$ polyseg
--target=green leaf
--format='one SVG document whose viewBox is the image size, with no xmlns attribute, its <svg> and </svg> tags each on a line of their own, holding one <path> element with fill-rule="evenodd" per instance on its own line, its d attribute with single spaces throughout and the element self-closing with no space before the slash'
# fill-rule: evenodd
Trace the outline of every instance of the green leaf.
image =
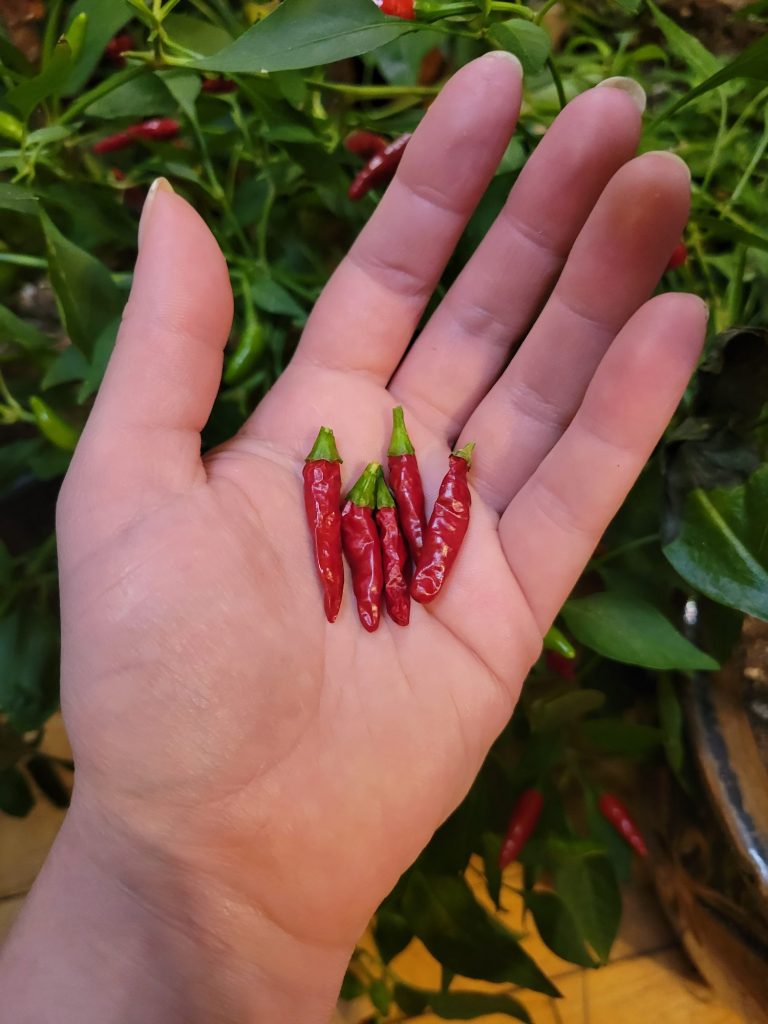
<svg viewBox="0 0 768 1024">
<path fill-rule="evenodd" d="M 174 13 L 165 19 L 163 27 L 173 41 L 201 57 L 205 57 L 217 53 L 232 43 L 232 37 L 223 27 L 186 14 Z"/>
<path fill-rule="evenodd" d="M 654 751 L 661 745 L 663 738 L 661 731 L 654 727 L 617 718 L 599 718 L 582 723 L 580 731 L 582 736 L 595 749 L 604 755 L 630 757 L 643 757 Z"/>
<path fill-rule="evenodd" d="M 227 73 L 255 73 L 309 68 L 360 55 L 414 30 L 413 24 L 407 21 L 386 18 L 370 0 L 299 0 L 283 0 L 279 7 L 265 19 L 256 23 L 233 43 L 196 65 L 199 69 Z"/>
<path fill-rule="evenodd" d="M 81 351 L 72 345 L 68 345 L 63 351 L 59 352 L 42 380 L 42 386 L 44 390 L 60 384 L 83 380 L 89 375 L 90 365 Z"/>
<path fill-rule="evenodd" d="M 41 221 L 45 235 L 50 277 L 63 322 L 71 340 L 87 358 L 92 356 L 97 341 L 109 324 L 120 317 L 124 303 L 123 297 L 105 266 L 94 257 L 64 237 L 45 212 L 41 212 Z"/>
<path fill-rule="evenodd" d="M 191 120 L 196 120 L 196 111 L 195 104 L 202 88 L 201 78 L 196 73 L 180 69 L 173 70 L 160 72 L 159 76 L 162 82 L 171 94 L 179 106 Z"/>
<path fill-rule="evenodd" d="M 257 277 L 255 273 L 251 283 L 251 295 L 256 306 L 260 309 L 269 313 L 291 317 L 301 322 L 305 322 L 307 315 L 305 311 L 285 288 L 265 273 L 260 273 Z"/>
<path fill-rule="evenodd" d="M 725 67 L 707 79 L 683 97 L 661 116 L 666 119 L 693 100 L 732 80 L 739 78 L 749 78 L 768 82 L 768 33 L 759 39 Z"/>
<path fill-rule="evenodd" d="M 520 945 L 518 938 L 478 904 L 463 878 L 456 875 L 434 874 L 426 875 L 416 868 L 409 874 L 403 897 L 403 911 L 415 934 L 441 964 L 460 975 L 495 982 L 511 982 L 551 996 L 558 996 L 559 992 Z"/>
<path fill-rule="evenodd" d="M 670 51 L 688 66 L 692 70 L 700 75 L 707 76 L 715 74 L 720 69 L 720 61 L 693 36 L 688 33 L 669 17 L 661 12 L 651 0 L 647 0 L 650 9 L 654 19 L 666 39 Z"/>
<path fill-rule="evenodd" d="M 500 864 L 500 856 L 503 840 L 501 836 L 495 833 L 484 832 L 481 841 L 484 870 L 488 892 L 497 908 L 501 907 L 501 897 L 502 875 Z"/>
<path fill-rule="evenodd" d="M 15 610 L 0 621 L 0 707 L 5 711 L 12 726 L 20 732 L 39 728 L 56 708 L 58 701 L 58 681 L 55 660 L 56 651 L 55 638 L 50 622 L 36 615 L 22 616 L 21 611 Z"/>
<path fill-rule="evenodd" d="M 585 967 L 596 967 L 595 962 L 585 947 L 583 939 L 579 932 L 572 914 L 562 900 L 556 893 L 548 891 L 530 890 L 524 893 L 524 903 L 531 912 L 541 938 L 552 951 L 566 961 Z"/>
<path fill-rule="evenodd" d="M 49 349 L 52 345 L 51 339 L 40 331 L 29 322 L 20 318 L 5 306 L 0 305 L 0 342 L 20 348 L 30 352 L 45 350 Z"/>
<path fill-rule="evenodd" d="M 341 1000 L 351 1001 L 358 998 L 366 993 L 366 987 L 360 978 L 350 969 L 348 969 L 343 980 L 340 993 Z"/>
<path fill-rule="evenodd" d="M 406 948 L 413 938 L 413 932 L 407 920 L 399 913 L 385 906 L 378 910 L 373 927 L 373 936 L 382 959 L 385 963 L 389 963 L 392 959 Z"/>
<path fill-rule="evenodd" d="M 301 107 L 306 99 L 308 94 L 308 89 L 303 75 L 298 71 L 284 71 L 273 73 L 271 76 L 284 98 L 293 106 L 297 108 Z"/>
<path fill-rule="evenodd" d="M 590 853 L 584 856 L 565 857 L 555 868 L 555 884 L 557 892 L 574 918 L 577 928 L 602 962 L 607 962 L 620 922 L 621 910 L 621 895 L 615 873 L 609 861 L 603 854 Z"/>
<path fill-rule="evenodd" d="M 26 816 L 31 810 L 34 805 L 34 797 L 30 786 L 24 775 L 15 767 L 7 770 L 0 774 L 0 811 L 12 816 L 21 818 Z"/>
<path fill-rule="evenodd" d="M 676 571 L 694 587 L 714 600 L 762 619 L 768 619 L 768 531 L 765 524 L 768 505 L 768 464 L 764 464 L 744 483 L 735 487 L 710 490 L 696 489 L 687 496 L 677 537 L 664 548 L 664 553 Z"/>
<path fill-rule="evenodd" d="M 502 1014 L 530 1024 L 532 1020 L 525 1007 L 511 996 L 505 994 L 479 993 L 464 991 L 427 991 L 399 983 L 395 985 L 394 994 L 397 1005 L 410 1016 L 419 1016 L 429 1011 L 442 1019 L 451 1020 L 472 1020 L 494 1014 Z"/>
<path fill-rule="evenodd" d="M 630 664 L 657 669 L 673 668 L 682 669 L 715 669 L 719 666 L 712 658 L 687 641 L 655 607 L 639 598 L 613 592 L 605 592 L 566 602 L 562 614 L 570 630 L 579 641 L 605 657 Z"/>
<path fill-rule="evenodd" d="M 0 181 L 0 208 L 16 213 L 36 216 L 40 211 L 34 194 L 27 189 L 15 184 Z"/>
<path fill-rule="evenodd" d="M 72 52 L 68 42 L 62 38 L 57 44 L 48 64 L 40 74 L 14 87 L 5 94 L 5 101 L 15 107 L 26 120 L 38 104 L 58 94 L 63 87 L 72 67 L 73 61 Z"/>
<path fill-rule="evenodd" d="M 148 73 L 130 80 L 93 102 L 86 110 L 87 115 L 106 119 L 129 118 L 141 118 L 174 113 L 178 103 L 168 90 L 159 76 L 153 73 Z"/>
<path fill-rule="evenodd" d="M 380 979 L 374 979 L 371 983 L 368 992 L 373 1007 L 386 1017 L 392 1002 L 392 995 L 385 982 Z"/>
<path fill-rule="evenodd" d="M 638 12 L 642 4 L 642 0 L 614 0 L 617 6 L 628 13 L 635 14 Z"/>
<path fill-rule="evenodd" d="M 529 709 L 529 719 L 532 731 L 536 733 L 553 732 L 576 721 L 589 713 L 602 707 L 605 701 L 605 694 L 598 690 L 578 689 L 560 695 L 550 700 L 535 700 Z"/>
<path fill-rule="evenodd" d="M 123 0 L 77 0 L 70 10 L 66 23 L 68 28 L 81 13 L 87 15 L 87 25 L 84 43 L 72 69 L 67 78 L 63 91 L 64 95 L 70 96 L 80 91 L 89 79 L 102 58 L 105 48 L 110 40 L 132 17 L 131 7 Z"/>
<path fill-rule="evenodd" d="M 515 55 L 520 61 L 526 75 L 535 74 L 542 70 L 550 53 L 551 47 L 551 38 L 544 28 L 530 21 L 516 18 L 493 24 L 488 31 L 488 38 L 499 47 Z"/>
</svg>

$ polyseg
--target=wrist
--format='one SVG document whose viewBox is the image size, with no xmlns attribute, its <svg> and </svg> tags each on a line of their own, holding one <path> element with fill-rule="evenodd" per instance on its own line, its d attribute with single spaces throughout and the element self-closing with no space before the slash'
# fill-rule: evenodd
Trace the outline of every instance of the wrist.
<svg viewBox="0 0 768 1024">
<path fill-rule="evenodd" d="M 1 971 L 5 992 L 30 1019 L 63 1024 L 122 1019 L 121 1007 L 130 1007 L 129 1018 L 148 1024 L 196 1024 L 230 1024 L 266 1020 L 290 1020 L 300 1024 L 324 1024 L 330 1017 L 351 950 L 310 945 L 292 935 L 257 908 L 242 902 L 237 893 L 224 890 L 220 882 L 194 873 L 164 854 L 118 843 L 97 818 L 83 814 L 75 803 L 6 948 Z"/>
</svg>

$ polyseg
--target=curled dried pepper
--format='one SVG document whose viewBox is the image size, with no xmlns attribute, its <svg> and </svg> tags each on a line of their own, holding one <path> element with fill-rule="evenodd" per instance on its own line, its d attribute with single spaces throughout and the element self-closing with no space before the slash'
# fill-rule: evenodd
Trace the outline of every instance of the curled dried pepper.
<svg viewBox="0 0 768 1024">
<path fill-rule="evenodd" d="M 354 201 L 361 199 L 372 189 L 388 183 L 394 175 L 401 161 L 408 143 L 411 138 L 411 133 L 406 133 L 387 145 L 384 149 L 372 156 L 356 176 L 350 186 L 348 193 L 350 199 Z"/>
<path fill-rule="evenodd" d="M 448 471 L 442 482 L 427 529 L 411 588 L 412 599 L 427 605 L 437 597 L 455 562 L 467 532 L 470 518 L 471 496 L 468 484 L 468 476 L 474 444 L 470 444 L 450 455 Z"/>
<path fill-rule="evenodd" d="M 426 527 L 425 501 L 421 477 L 414 449 L 406 428 L 402 406 L 393 409 L 393 429 L 388 454 L 390 484 L 394 492 L 402 529 L 407 541 L 412 558 L 416 562 L 422 549 Z"/>
<path fill-rule="evenodd" d="M 507 827 L 505 838 L 501 848 L 499 861 L 501 869 L 516 860 L 535 829 L 543 809 L 544 804 L 543 797 L 540 791 L 534 788 L 523 791 L 510 817 Z"/>
<path fill-rule="evenodd" d="M 409 567 L 408 553 L 403 535 L 401 531 L 395 501 L 381 471 L 377 480 L 376 496 L 376 520 L 381 540 L 384 581 L 384 592 L 386 607 L 390 618 L 399 625 L 408 626 L 410 616 Z"/>
<path fill-rule="evenodd" d="M 342 552 L 340 504 L 341 500 L 341 461 L 331 428 L 322 427 L 303 467 L 305 509 L 312 537 L 315 560 L 323 591 L 325 615 L 332 624 L 336 619 L 340 609 L 343 591 L 344 579 Z"/>
<path fill-rule="evenodd" d="M 342 540 L 344 553 L 350 566 L 353 586 L 360 620 L 367 632 L 374 632 L 379 627 L 384 580 L 381 545 L 374 518 L 377 480 L 380 472 L 380 464 L 371 462 L 367 467 L 350 492 L 341 515 Z"/>
<path fill-rule="evenodd" d="M 179 133 L 181 126 L 177 120 L 170 118 L 155 118 L 130 126 L 123 130 L 108 136 L 95 143 L 92 151 L 97 154 L 102 154 L 121 150 L 129 147 L 138 141 L 155 141 L 173 138 Z"/>
<path fill-rule="evenodd" d="M 614 794 L 606 792 L 599 797 L 598 806 L 601 814 L 612 826 L 615 830 L 640 857 L 648 857 L 648 850 L 641 832 L 623 803 Z"/>
<path fill-rule="evenodd" d="M 671 271 L 678 268 L 686 263 L 688 256 L 688 250 L 684 241 L 680 241 L 671 254 L 666 270 Z"/>
<path fill-rule="evenodd" d="M 363 130 L 355 130 L 348 135 L 344 141 L 344 147 L 349 152 L 365 159 L 369 159 L 386 149 L 388 144 L 386 139 L 375 133 Z"/>
</svg>

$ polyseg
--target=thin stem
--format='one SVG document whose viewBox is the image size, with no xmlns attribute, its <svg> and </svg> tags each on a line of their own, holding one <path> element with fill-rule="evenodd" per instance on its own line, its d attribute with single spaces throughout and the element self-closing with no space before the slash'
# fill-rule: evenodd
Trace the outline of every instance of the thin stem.
<svg viewBox="0 0 768 1024">
<path fill-rule="evenodd" d="M 736 249 L 736 268 L 730 282 L 729 311 L 729 320 L 731 325 L 737 324 L 741 317 L 743 309 L 743 278 L 745 269 L 748 247 L 740 244 Z"/>
<path fill-rule="evenodd" d="M 353 85 L 329 82 L 317 79 L 306 79 L 306 84 L 311 87 L 344 94 L 360 98 L 373 99 L 405 96 L 435 96 L 440 90 L 440 86 L 429 86 Z"/>
<path fill-rule="evenodd" d="M 561 110 L 567 105 L 567 100 L 562 80 L 554 61 L 550 55 L 547 59 L 547 66 L 553 79 L 561 109 Z"/>
<path fill-rule="evenodd" d="M 546 15 L 556 3 L 560 2 L 560 0 L 546 0 L 545 4 L 542 7 L 535 15 L 534 20 L 536 24 L 540 24 Z"/>
<path fill-rule="evenodd" d="M 59 33 L 58 28 L 63 0 L 54 0 L 50 5 L 49 12 L 47 17 L 42 52 L 42 66 L 46 67 L 50 60 L 54 50 Z"/>
<path fill-rule="evenodd" d="M 47 269 L 47 260 L 42 258 L 21 254 L 0 252 L 0 263 L 10 264 L 15 266 L 28 267 L 38 269 Z"/>
<path fill-rule="evenodd" d="M 608 552 L 604 555 L 597 559 L 591 560 L 590 565 L 590 569 L 596 569 L 617 558 L 622 556 L 627 553 L 649 545 L 660 540 L 660 534 L 657 532 L 630 541 Z"/>
<path fill-rule="evenodd" d="M 727 122 L 728 108 L 727 99 L 723 91 L 719 90 L 720 104 L 720 116 L 718 130 L 712 150 L 711 155 L 702 184 L 702 189 L 707 189 L 714 173 L 718 165 L 720 155 L 724 141 L 727 128 Z"/>
<path fill-rule="evenodd" d="M 768 108 L 765 113 L 765 126 L 761 137 L 749 163 L 735 189 L 725 205 L 724 210 L 726 210 L 732 205 L 738 202 L 742 192 L 746 186 L 768 147 Z"/>
<path fill-rule="evenodd" d="M 515 13 L 528 20 L 535 21 L 535 14 L 527 7 L 521 4 L 514 2 L 507 2 L 507 0 L 493 0 L 488 6 L 491 11 L 498 11 L 506 13 Z"/>
</svg>

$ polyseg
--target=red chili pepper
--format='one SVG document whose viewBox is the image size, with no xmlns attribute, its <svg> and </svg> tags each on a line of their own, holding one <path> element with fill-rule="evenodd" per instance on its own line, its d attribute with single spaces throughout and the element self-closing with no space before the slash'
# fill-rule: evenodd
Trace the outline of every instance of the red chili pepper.
<svg viewBox="0 0 768 1024">
<path fill-rule="evenodd" d="M 401 531 L 394 499 L 381 472 L 377 480 L 376 499 L 376 519 L 381 542 L 383 565 L 385 602 L 390 618 L 399 625 L 408 626 L 410 616 L 409 567 L 408 554 L 404 538 Z"/>
<path fill-rule="evenodd" d="M 615 795 L 606 792 L 601 795 L 598 802 L 598 806 L 601 814 L 613 827 L 616 831 L 640 857 L 648 857 L 648 851 L 645 842 L 637 825 L 631 817 L 626 807 Z"/>
<path fill-rule="evenodd" d="M 121 150 L 129 147 L 137 141 L 151 141 L 169 139 L 177 135 L 181 126 L 177 120 L 169 118 L 154 118 L 139 124 L 132 125 L 121 131 L 108 136 L 94 144 L 93 153 L 100 154 Z"/>
<path fill-rule="evenodd" d="M 235 92 L 239 89 L 237 83 L 222 77 L 217 78 L 209 78 L 203 79 L 202 86 L 202 91 L 209 94 L 226 94 Z"/>
<path fill-rule="evenodd" d="M 415 0 L 381 0 L 381 2 L 376 1 L 384 14 L 410 20 L 415 19 Z"/>
<path fill-rule="evenodd" d="M 341 462 L 332 429 L 322 427 L 303 468 L 305 506 L 312 537 L 315 560 L 323 590 L 325 614 L 329 622 L 333 623 L 337 618 L 341 604 L 344 582 L 344 573 L 342 555 L 340 503 L 341 499 Z"/>
<path fill-rule="evenodd" d="M 470 518 L 471 496 L 467 479 L 475 444 L 469 444 L 460 450 L 451 454 L 449 461 L 449 469 L 442 482 L 427 529 L 411 589 L 411 596 L 420 603 L 428 604 L 437 597 L 457 557 L 467 532 Z"/>
<path fill-rule="evenodd" d="M 545 662 L 549 670 L 560 677 L 571 682 L 576 676 L 576 662 L 572 659 L 568 658 L 556 651 L 549 650 L 545 652 Z"/>
<path fill-rule="evenodd" d="M 688 250 L 685 242 L 681 241 L 674 249 L 669 260 L 666 270 L 670 271 L 678 268 L 686 263 L 688 256 Z"/>
<path fill-rule="evenodd" d="M 499 863 L 502 870 L 509 864 L 516 860 L 535 829 L 543 809 L 544 804 L 543 797 L 540 791 L 536 789 L 528 789 L 522 793 L 510 817 L 500 854 Z"/>
<path fill-rule="evenodd" d="M 381 545 L 374 518 L 374 511 L 377 479 L 381 468 L 378 463 L 370 463 L 350 492 L 341 515 L 342 540 L 344 553 L 350 566 L 360 621 L 368 632 L 375 632 L 380 623 L 382 593 L 384 584 Z"/>
<path fill-rule="evenodd" d="M 126 63 L 123 57 L 124 53 L 133 49 L 134 46 L 132 37 L 126 33 L 121 33 L 110 40 L 105 49 L 105 56 L 112 62 L 119 67 L 123 67 Z"/>
<path fill-rule="evenodd" d="M 348 193 L 350 199 L 356 201 L 362 198 L 372 189 L 388 183 L 395 173 L 401 161 L 408 143 L 411 137 L 411 133 L 406 133 L 389 144 L 382 150 L 374 155 L 370 159 L 354 179 L 349 188 Z"/>
<path fill-rule="evenodd" d="M 357 130 L 350 133 L 344 141 L 344 147 L 349 152 L 365 159 L 369 159 L 386 149 L 388 144 L 386 139 L 375 133 L 363 130 Z"/>
<path fill-rule="evenodd" d="M 422 481 L 414 449 L 405 425 L 403 407 L 396 407 L 393 411 L 393 429 L 388 454 L 388 462 L 391 486 L 395 495 L 401 526 L 407 541 L 412 558 L 417 563 L 423 544 L 426 526 L 425 502 Z"/>
</svg>

